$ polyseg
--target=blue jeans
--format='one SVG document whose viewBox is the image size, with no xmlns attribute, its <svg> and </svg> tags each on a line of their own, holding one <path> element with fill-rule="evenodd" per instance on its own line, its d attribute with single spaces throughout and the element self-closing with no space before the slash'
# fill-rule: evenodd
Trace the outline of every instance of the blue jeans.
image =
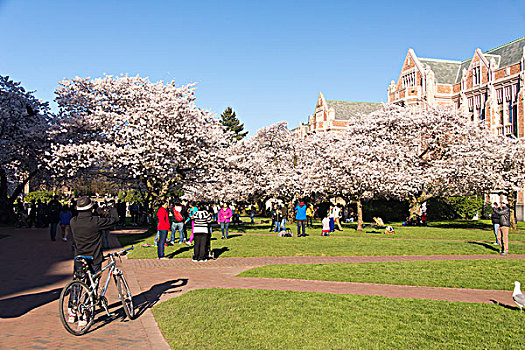
<svg viewBox="0 0 525 350">
<path fill-rule="evenodd" d="M 254 223 L 254 213 L 252 213 L 250 214 L 251 222 L 252 223 Z"/>
<path fill-rule="evenodd" d="M 302 235 L 305 236 L 305 228 L 306 220 L 297 220 L 297 235 L 298 237 L 301 236 L 301 227 L 302 229 Z"/>
<path fill-rule="evenodd" d="M 279 221 L 275 221 L 274 233 L 275 232 L 280 232 L 281 230 L 281 222 Z"/>
<path fill-rule="evenodd" d="M 228 236 L 228 229 L 229 223 L 227 222 L 221 222 L 220 225 L 223 238 L 224 236 L 227 240 Z"/>
<path fill-rule="evenodd" d="M 496 239 L 496 243 L 500 244 L 501 245 L 499 241 L 498 240 L 498 233 L 500 226 L 500 224 L 493 224 L 494 226 L 494 232 Z"/>
<path fill-rule="evenodd" d="M 175 241 L 175 233 L 178 229 L 179 235 L 179 243 L 183 243 L 184 239 L 184 226 L 183 222 L 174 222 L 173 224 L 172 222 L 171 233 L 171 243 L 174 243 Z"/>
<path fill-rule="evenodd" d="M 329 223 L 330 231 L 328 232 L 334 232 L 335 230 L 335 219 L 333 218 L 329 218 Z"/>
<path fill-rule="evenodd" d="M 157 248 L 158 258 L 160 258 L 164 257 L 164 244 L 165 244 L 168 233 L 168 230 L 160 230 L 158 231 L 159 235 L 159 239 L 157 244 Z"/>
</svg>

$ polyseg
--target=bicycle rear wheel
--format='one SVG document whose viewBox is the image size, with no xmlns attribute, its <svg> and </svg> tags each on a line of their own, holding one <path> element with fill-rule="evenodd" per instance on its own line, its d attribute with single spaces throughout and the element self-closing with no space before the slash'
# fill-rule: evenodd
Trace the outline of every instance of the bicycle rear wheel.
<svg viewBox="0 0 525 350">
<path fill-rule="evenodd" d="M 61 322 L 66 330 L 70 333 L 77 336 L 85 334 L 89 329 L 94 321 L 95 311 L 95 303 L 90 290 L 86 284 L 80 281 L 75 280 L 67 284 L 62 290 L 59 302 L 59 312 Z"/>
<path fill-rule="evenodd" d="M 133 297 L 129 287 L 123 275 L 119 274 L 115 279 L 117 286 L 118 293 L 125 313 L 130 320 L 134 318 L 134 312 Z"/>
</svg>

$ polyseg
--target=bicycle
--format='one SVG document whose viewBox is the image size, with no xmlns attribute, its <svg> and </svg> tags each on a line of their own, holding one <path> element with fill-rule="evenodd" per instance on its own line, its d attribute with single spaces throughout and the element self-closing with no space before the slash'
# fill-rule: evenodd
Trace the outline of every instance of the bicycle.
<svg viewBox="0 0 525 350">
<path fill-rule="evenodd" d="M 96 306 L 102 307 L 106 312 L 108 316 L 112 316 L 108 309 L 107 299 L 105 295 L 112 275 L 126 316 L 131 320 L 134 316 L 134 312 L 132 294 L 121 270 L 116 267 L 116 262 L 115 257 L 120 257 L 135 248 L 133 247 L 121 251 L 109 254 L 104 258 L 109 258 L 110 262 L 97 273 L 93 273 L 91 267 L 91 263 L 94 257 L 79 255 L 75 257 L 75 261 L 81 264 L 81 269 L 76 271 L 73 281 L 69 282 L 63 289 L 60 296 L 59 305 L 60 320 L 67 331 L 72 334 L 78 336 L 86 333 L 92 325 L 95 317 L 95 310 Z M 102 274 L 106 270 L 110 269 L 103 288 L 100 294 L 97 293 Z"/>
</svg>

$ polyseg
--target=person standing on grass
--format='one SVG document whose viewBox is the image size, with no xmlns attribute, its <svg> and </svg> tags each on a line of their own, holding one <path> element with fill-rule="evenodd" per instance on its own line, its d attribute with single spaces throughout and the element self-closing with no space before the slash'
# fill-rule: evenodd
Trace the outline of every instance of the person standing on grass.
<svg viewBox="0 0 525 350">
<path fill-rule="evenodd" d="M 219 210 L 218 215 L 218 219 L 217 221 L 221 228 L 221 231 L 222 235 L 221 239 L 228 239 L 228 228 L 232 218 L 233 214 L 227 203 L 224 203 L 222 208 Z"/>
<path fill-rule="evenodd" d="M 335 225 L 337 225 L 337 229 L 338 231 L 342 231 L 342 228 L 340 223 L 341 215 L 341 209 L 339 205 L 337 204 L 336 204 L 333 210 L 334 216 L 334 228 L 335 230 Z"/>
<path fill-rule="evenodd" d="M 288 214 L 288 209 L 285 203 L 284 202 L 280 209 L 281 213 L 281 225 L 280 230 L 282 231 L 286 231 L 286 226 Z"/>
<path fill-rule="evenodd" d="M 295 212 L 296 212 L 295 218 L 297 225 L 297 236 L 300 237 L 305 237 L 306 235 L 305 231 L 306 215 L 306 206 L 304 202 L 300 202 L 295 208 Z M 301 228 L 302 230 L 302 235 L 301 232 Z"/>
<path fill-rule="evenodd" d="M 174 244 L 175 238 L 175 234 L 178 230 L 179 234 L 179 242 L 177 243 L 181 244 L 184 243 L 185 239 L 184 234 L 184 219 L 182 215 L 182 204 L 178 203 L 176 203 L 174 207 L 173 207 L 171 211 L 173 214 L 172 226 L 171 229 L 172 233 L 171 240 L 171 244 Z"/>
<path fill-rule="evenodd" d="M 497 245 L 501 245 L 498 239 L 498 234 L 500 226 L 500 218 L 499 214 L 497 214 L 495 210 L 499 209 L 498 203 L 494 202 L 492 207 L 493 211 L 490 217 L 493 225 L 494 235 L 495 233 L 496 242 L 492 244 Z"/>
<path fill-rule="evenodd" d="M 274 227 L 274 232 L 280 232 L 281 230 L 281 226 L 282 214 L 279 205 L 276 205 L 274 210 L 273 213 L 273 220 L 275 224 Z"/>
<path fill-rule="evenodd" d="M 313 227 L 314 207 L 313 209 L 312 203 L 307 206 L 306 215 L 307 219 L 306 223 L 307 227 Z"/>
<path fill-rule="evenodd" d="M 157 246 L 158 259 L 167 259 L 164 255 L 165 244 L 168 233 L 170 226 L 168 209 L 169 205 L 167 199 L 158 210 L 157 215 L 158 223 L 157 228 L 159 235 Z"/>
<path fill-rule="evenodd" d="M 327 213 L 326 217 L 322 219 L 322 231 L 321 236 L 329 236 L 330 228 L 330 221 L 328 213 Z"/>
<path fill-rule="evenodd" d="M 194 233 L 193 231 L 194 227 L 194 223 L 192 219 L 191 219 L 194 213 L 195 214 L 196 213 L 198 209 L 196 205 L 193 203 L 192 202 L 189 206 L 190 208 L 188 211 L 188 216 L 186 220 L 186 225 L 190 220 L 191 222 L 191 228 L 190 239 L 186 241 L 186 244 L 191 245 L 194 239 Z"/>
<path fill-rule="evenodd" d="M 331 203 L 329 209 L 328 213 L 330 222 L 330 233 L 334 232 L 335 230 L 335 215 L 333 203 L 332 205 Z"/>
<path fill-rule="evenodd" d="M 510 224 L 510 210 L 508 207 L 507 203 L 502 203 L 500 208 L 494 208 L 494 212 L 499 215 L 500 222 L 500 226 L 498 234 L 501 250 L 500 248 L 500 255 L 508 255 L 509 246 L 508 235 Z"/>
<path fill-rule="evenodd" d="M 193 232 L 195 241 L 194 246 L 194 254 L 192 260 L 194 262 L 198 261 L 202 262 L 207 261 L 207 239 L 209 232 L 209 228 L 212 218 L 209 212 L 205 210 L 203 205 L 194 207 L 198 209 L 191 216 L 193 224 Z M 202 210 L 199 208 L 203 208 Z"/>
</svg>

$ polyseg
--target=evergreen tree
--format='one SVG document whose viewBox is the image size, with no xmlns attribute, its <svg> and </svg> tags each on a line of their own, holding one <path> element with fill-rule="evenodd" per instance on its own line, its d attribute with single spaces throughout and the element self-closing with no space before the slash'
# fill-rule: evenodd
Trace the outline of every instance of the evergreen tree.
<svg viewBox="0 0 525 350">
<path fill-rule="evenodd" d="M 233 133 L 232 140 L 238 141 L 245 137 L 249 133 L 246 131 L 244 131 L 244 124 L 239 122 L 241 121 L 237 117 L 235 112 L 233 111 L 231 107 L 227 107 L 221 115 L 220 121 L 226 131 L 230 131 Z"/>
</svg>

